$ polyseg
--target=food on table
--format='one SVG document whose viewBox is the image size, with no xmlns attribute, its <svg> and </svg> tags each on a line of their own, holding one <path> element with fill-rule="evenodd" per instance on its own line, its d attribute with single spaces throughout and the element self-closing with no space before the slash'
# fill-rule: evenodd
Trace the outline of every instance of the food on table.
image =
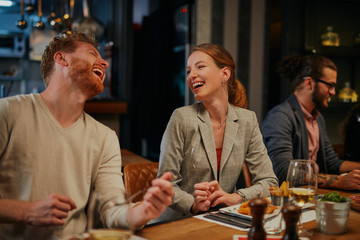
<svg viewBox="0 0 360 240">
<path fill-rule="evenodd" d="M 280 188 L 276 186 L 270 186 L 269 190 L 271 198 L 271 201 L 272 205 L 277 206 L 282 206 L 283 200 L 283 189 Z"/>
<path fill-rule="evenodd" d="M 240 205 L 240 206 L 238 210 L 238 213 L 251 216 L 251 210 L 249 205 L 249 201 L 247 201 Z M 266 201 L 268 206 L 266 210 L 265 214 L 270 214 L 274 212 L 274 210 L 278 209 L 278 207 L 276 206 L 271 205 L 271 202 L 267 199 L 264 200 Z"/>
<path fill-rule="evenodd" d="M 276 196 L 280 196 L 283 194 L 279 191 L 276 190 L 280 189 L 276 186 L 270 186 L 269 190 L 271 194 Z"/>
<path fill-rule="evenodd" d="M 320 200 L 323 201 L 340 202 L 345 202 L 346 200 L 345 196 L 340 195 L 338 192 L 335 191 L 330 193 L 325 194 L 323 198 Z"/>
<path fill-rule="evenodd" d="M 288 189 L 289 185 L 289 182 L 285 181 L 281 184 L 280 189 L 284 190 L 283 191 L 283 196 L 288 197 L 289 195 Z"/>
<path fill-rule="evenodd" d="M 360 211 L 360 195 L 356 194 L 358 195 L 353 195 L 349 198 L 352 200 L 351 205 L 351 207 L 353 210 Z"/>
</svg>

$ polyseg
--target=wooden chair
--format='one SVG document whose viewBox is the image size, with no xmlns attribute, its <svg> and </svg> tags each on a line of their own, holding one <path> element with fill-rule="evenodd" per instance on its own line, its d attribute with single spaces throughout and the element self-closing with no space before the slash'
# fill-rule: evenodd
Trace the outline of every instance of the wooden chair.
<svg viewBox="0 0 360 240">
<path fill-rule="evenodd" d="M 122 165 L 122 167 L 124 167 L 128 164 L 137 163 L 151 162 L 151 161 L 141 156 L 126 149 L 121 149 Z"/>
<path fill-rule="evenodd" d="M 136 194 L 132 200 L 131 198 L 131 202 L 137 202 L 142 200 L 145 193 L 146 189 L 150 187 L 152 180 L 156 178 L 158 170 L 159 162 L 144 162 L 146 163 L 141 163 L 129 164 L 124 167 L 124 183 L 126 192 L 128 197 L 132 196 L 132 195 Z"/>
<path fill-rule="evenodd" d="M 246 163 L 244 162 L 242 169 L 242 173 L 244 180 L 245 184 L 247 188 L 252 186 L 252 178 Z"/>
<path fill-rule="evenodd" d="M 338 156 L 340 159 L 344 159 L 344 145 L 342 144 L 333 144 L 332 146 L 335 152 Z"/>
<path fill-rule="evenodd" d="M 235 105 L 239 107 L 241 107 L 247 109 L 248 104 L 246 92 L 245 88 L 241 83 L 240 81 L 236 81 L 237 84 L 239 89 L 240 89 L 236 99 L 235 101 Z M 243 178 L 239 180 L 243 185 L 245 182 L 245 186 L 248 187 L 252 186 L 252 179 L 248 168 L 246 163 L 244 162 L 242 169 L 242 173 L 240 177 L 241 178 Z"/>
</svg>

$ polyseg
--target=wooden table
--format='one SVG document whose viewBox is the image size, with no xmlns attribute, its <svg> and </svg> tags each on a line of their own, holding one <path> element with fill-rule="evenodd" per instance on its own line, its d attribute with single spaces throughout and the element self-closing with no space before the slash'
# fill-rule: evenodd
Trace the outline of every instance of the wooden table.
<svg viewBox="0 0 360 240">
<path fill-rule="evenodd" d="M 170 239 L 183 240 L 191 240 L 195 239 L 200 240 L 208 240 L 212 239 L 221 240 L 232 240 L 234 235 L 248 234 L 246 232 L 223 226 L 210 222 L 191 217 L 177 221 L 161 224 L 159 225 L 146 227 L 140 231 L 136 232 L 136 235 L 152 240 L 166 240 Z M 349 218 L 347 228 L 348 228 L 346 233 L 341 235 L 329 235 L 321 233 L 316 230 L 316 220 L 304 224 L 304 227 L 309 230 L 312 229 L 316 233 L 309 239 L 323 240 L 327 239 L 336 240 L 360 240 L 360 213 L 354 210 L 350 210 Z M 318 189 L 318 194 L 322 194 L 333 191 L 335 190 Z M 354 193 L 342 191 L 337 191 L 341 194 L 347 196 L 353 195 Z"/>
<path fill-rule="evenodd" d="M 151 162 L 151 161 L 145 158 L 130 151 L 125 149 L 121 149 L 122 163 L 122 167 L 126 166 L 127 164 L 136 163 L 142 163 Z"/>
<path fill-rule="evenodd" d="M 112 101 L 101 101 L 91 100 L 86 102 L 84 107 L 84 111 L 91 114 L 93 113 L 98 114 L 123 114 L 127 113 L 127 104 L 126 102 Z"/>
</svg>

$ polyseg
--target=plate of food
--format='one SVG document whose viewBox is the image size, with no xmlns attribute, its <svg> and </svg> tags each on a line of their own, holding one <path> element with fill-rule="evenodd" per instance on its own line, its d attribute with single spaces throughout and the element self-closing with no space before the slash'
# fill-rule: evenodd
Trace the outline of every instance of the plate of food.
<svg viewBox="0 0 360 240">
<path fill-rule="evenodd" d="M 252 220 L 251 212 L 249 204 L 249 201 L 244 202 L 244 203 L 231 206 L 218 209 L 222 212 L 226 214 L 238 217 L 249 220 Z M 266 213 L 263 218 L 269 220 L 281 213 L 281 207 L 272 205 L 270 199 L 266 198 L 266 200 L 268 203 L 268 208 L 266 209 Z M 302 208 L 303 210 L 314 206 L 314 204 L 312 203 L 306 203 Z"/>
<path fill-rule="evenodd" d="M 249 201 L 244 202 L 244 203 L 218 209 L 222 212 L 228 213 L 232 214 L 231 215 L 240 217 L 246 219 L 250 220 L 252 219 L 251 212 L 249 204 Z M 267 201 L 268 205 L 267 209 L 266 210 L 266 214 L 264 215 L 264 219 L 270 218 L 279 214 L 281 210 L 280 207 L 272 205 L 270 200 L 266 198 L 265 200 Z"/>
</svg>

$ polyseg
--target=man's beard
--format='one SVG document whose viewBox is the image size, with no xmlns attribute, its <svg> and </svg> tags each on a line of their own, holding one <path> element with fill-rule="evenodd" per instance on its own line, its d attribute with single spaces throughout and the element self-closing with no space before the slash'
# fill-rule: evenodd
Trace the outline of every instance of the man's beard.
<svg viewBox="0 0 360 240">
<path fill-rule="evenodd" d="M 93 66 L 89 63 L 85 61 L 78 58 L 74 58 L 71 68 L 70 72 L 73 83 L 86 95 L 88 96 L 88 100 L 92 98 L 103 91 L 104 86 L 103 85 L 98 79 L 98 77 L 94 75 L 93 70 Z"/>
<path fill-rule="evenodd" d="M 318 83 L 317 84 L 316 82 L 314 91 L 312 95 L 312 100 L 314 103 L 317 109 L 318 108 L 326 108 L 329 106 L 325 103 L 324 102 L 324 96 L 321 95 L 319 90 Z M 327 102 L 327 99 L 326 100 Z"/>
</svg>

